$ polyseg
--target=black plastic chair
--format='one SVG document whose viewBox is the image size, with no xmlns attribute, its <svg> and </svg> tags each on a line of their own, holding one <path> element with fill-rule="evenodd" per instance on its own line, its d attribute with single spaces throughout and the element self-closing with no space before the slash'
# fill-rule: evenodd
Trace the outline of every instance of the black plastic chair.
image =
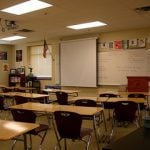
<svg viewBox="0 0 150 150">
<path fill-rule="evenodd" d="M 89 99 L 79 99 L 75 101 L 75 105 L 77 106 L 81 106 L 92 107 L 96 107 L 97 105 L 96 101 Z"/>
<path fill-rule="evenodd" d="M 115 125 L 118 124 L 116 125 L 127 127 L 128 124 L 131 123 L 136 123 L 136 126 L 139 127 L 139 121 L 137 115 L 138 108 L 138 104 L 132 101 L 119 101 L 115 103 L 115 109 L 114 107 L 113 117 L 112 128 L 111 137 L 112 137 L 114 130 Z"/>
<path fill-rule="evenodd" d="M 64 92 L 58 91 L 56 92 L 56 96 L 58 104 L 63 105 L 68 105 L 68 93 Z"/>
<path fill-rule="evenodd" d="M 14 99 L 16 104 L 19 105 L 17 104 L 22 104 L 28 102 L 28 99 L 24 97 L 20 96 L 15 96 Z"/>
<path fill-rule="evenodd" d="M 54 112 L 55 125 L 56 125 L 55 129 L 58 142 L 57 143 L 55 147 L 56 150 L 59 145 L 60 149 L 61 149 L 60 143 L 63 138 L 64 140 L 65 150 L 67 149 L 67 146 L 66 139 L 72 139 L 73 141 L 76 140 L 80 140 L 86 143 L 86 150 L 88 150 L 90 142 L 91 136 L 91 132 L 92 134 L 93 130 L 89 128 L 82 128 L 82 119 L 81 115 L 78 114 L 73 112 L 63 111 L 58 111 Z M 88 137 L 86 141 L 85 137 Z"/>
<path fill-rule="evenodd" d="M 29 110 L 13 109 L 12 108 L 11 112 L 14 120 L 17 121 L 22 122 L 35 123 L 36 121 L 36 114 L 33 112 Z M 36 128 L 32 130 L 27 133 L 28 134 L 30 135 L 30 147 L 32 150 L 32 139 L 31 135 L 39 136 L 41 139 L 40 146 L 39 144 L 39 149 L 41 149 L 42 144 L 46 135 L 47 131 L 49 128 L 49 126 L 44 124 L 39 124 L 39 127 Z M 17 140 L 15 140 L 12 148 L 13 149 L 15 144 Z"/>
<path fill-rule="evenodd" d="M 77 106 L 93 107 L 98 107 L 97 103 L 95 103 L 97 102 L 91 99 L 79 99 L 77 100 L 76 100 L 74 104 Z M 103 119 L 101 118 L 103 118 L 101 112 L 100 114 L 96 116 L 96 120 L 97 126 L 99 126 Z M 88 120 L 92 120 L 94 118 L 90 116 L 85 115 L 87 116 L 82 115 L 82 119 Z"/>
<path fill-rule="evenodd" d="M 110 109 L 114 109 L 114 103 L 113 102 L 111 103 L 112 102 L 107 103 L 107 102 L 103 102 L 103 105 L 105 109 L 108 109 L 108 120 L 110 120 L 111 116 Z M 109 101 L 109 98 L 116 97 L 120 97 L 116 94 L 112 93 L 103 93 L 98 95 L 100 96 L 98 97 L 108 97 L 108 101 Z"/>
</svg>

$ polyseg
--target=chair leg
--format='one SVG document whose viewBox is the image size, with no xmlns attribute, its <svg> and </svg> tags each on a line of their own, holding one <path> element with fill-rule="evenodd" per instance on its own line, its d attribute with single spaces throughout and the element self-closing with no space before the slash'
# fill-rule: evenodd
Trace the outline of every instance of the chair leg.
<svg viewBox="0 0 150 150">
<path fill-rule="evenodd" d="M 30 142 L 29 149 L 32 149 L 32 137 L 30 133 L 29 138 L 30 136 Z"/>
<path fill-rule="evenodd" d="M 60 150 L 61 150 L 61 148 L 60 141 L 63 139 L 57 139 L 57 144 L 56 144 L 54 149 L 57 150 L 57 148 L 58 146 Z"/>
<path fill-rule="evenodd" d="M 44 140 L 47 133 L 47 129 L 44 133 L 44 136 L 43 134 L 42 139 L 40 143 L 40 147 L 41 147 Z"/>
<path fill-rule="evenodd" d="M 91 139 L 91 135 L 90 133 L 88 140 L 87 139 L 86 150 L 90 149 L 89 148 L 89 146 Z"/>
<path fill-rule="evenodd" d="M 64 142 L 65 150 L 67 150 L 67 145 L 66 138 L 64 138 Z"/>
<path fill-rule="evenodd" d="M 14 150 L 15 145 L 17 141 L 18 140 L 14 140 L 12 146 L 12 150 Z"/>
</svg>

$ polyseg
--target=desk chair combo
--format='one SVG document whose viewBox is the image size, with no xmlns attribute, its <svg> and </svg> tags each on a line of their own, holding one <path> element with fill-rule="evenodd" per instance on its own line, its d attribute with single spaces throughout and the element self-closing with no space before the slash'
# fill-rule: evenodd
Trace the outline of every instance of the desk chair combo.
<svg viewBox="0 0 150 150">
<path fill-rule="evenodd" d="M 77 106 L 81 106 L 92 107 L 97 107 L 97 105 L 96 101 L 89 99 L 79 99 L 77 100 L 73 103 Z M 101 116 L 98 116 L 98 119 L 95 121 L 97 121 L 97 125 L 99 125 L 100 124 Z M 89 116 L 90 117 L 86 116 L 82 116 L 83 119 L 87 119 L 89 120 L 92 118 Z"/>
<path fill-rule="evenodd" d="M 129 96 L 127 97 L 132 98 L 144 98 L 146 102 L 146 105 L 145 103 L 141 103 L 139 104 L 139 108 L 140 110 L 144 110 L 145 112 L 145 116 L 148 110 L 149 110 L 149 106 L 148 97 L 145 95 L 141 93 L 132 93 L 127 95 Z M 142 119 L 142 115 L 140 115 L 141 121 Z"/>
<path fill-rule="evenodd" d="M 54 123 L 54 127 L 57 139 L 57 143 L 55 147 L 55 150 L 59 147 L 61 150 L 61 146 L 60 143 L 63 138 L 64 140 L 64 144 L 65 150 L 67 150 L 67 144 L 66 139 L 72 139 L 72 141 L 79 140 L 80 140 L 86 143 L 86 150 L 90 149 L 89 148 L 90 141 L 93 130 L 89 128 L 85 128 L 81 127 L 82 125 L 82 118 L 80 114 L 74 112 L 62 111 L 55 111 L 54 113 L 54 117 L 55 123 L 53 122 Z M 87 140 L 84 138 L 87 137 Z"/>
<path fill-rule="evenodd" d="M 78 106 L 94 107 L 99 107 L 99 105 L 97 105 L 96 101 L 95 101 L 91 99 L 79 99 L 75 101 L 75 105 Z M 99 115 L 95 117 L 97 131 L 98 133 L 99 138 L 100 136 L 100 124 L 103 123 L 104 119 L 103 121 L 104 117 L 103 119 L 103 115 L 101 112 Z M 91 116 L 82 116 L 82 119 L 88 120 L 92 120 Z M 97 140 L 99 140 L 99 142 L 103 140 L 104 142 L 105 135 L 101 135 L 103 136 Z M 105 130 L 106 131 L 107 131 L 106 127 Z"/>
<path fill-rule="evenodd" d="M 14 97 L 16 105 L 25 103 L 29 102 L 28 98 L 20 96 L 16 96 Z M 50 114 L 48 114 L 44 112 L 37 112 L 35 113 L 37 117 L 46 116 L 46 117 L 48 121 L 49 126 L 51 126 L 51 122 L 49 116 L 50 118 Z"/>
<path fill-rule="evenodd" d="M 33 111 L 27 110 L 13 109 L 11 110 L 14 121 L 25 122 L 31 123 L 35 123 L 36 121 L 36 115 Z M 41 149 L 42 145 L 43 142 L 47 133 L 47 131 L 49 128 L 49 126 L 44 124 L 39 124 L 39 127 L 36 128 L 28 132 L 27 134 L 29 134 L 30 138 L 30 144 L 29 149 L 32 149 L 32 137 L 31 137 L 32 135 L 36 136 L 36 135 L 40 137 L 41 139 L 41 141 L 39 145 L 39 149 Z M 14 144 L 13 142 L 12 150 L 14 149 L 15 144 L 17 140 L 21 140 L 19 139 L 15 139 Z"/>
</svg>

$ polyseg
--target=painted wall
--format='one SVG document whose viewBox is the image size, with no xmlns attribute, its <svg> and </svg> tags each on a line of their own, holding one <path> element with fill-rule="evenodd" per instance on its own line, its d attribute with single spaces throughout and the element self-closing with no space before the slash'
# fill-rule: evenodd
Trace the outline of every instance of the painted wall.
<svg viewBox="0 0 150 150">
<path fill-rule="evenodd" d="M 7 60 L 0 60 L 0 84 L 3 85 L 8 85 L 8 81 L 9 69 L 13 67 L 14 57 L 13 53 L 14 49 L 14 46 L 12 45 L 0 45 L 0 52 L 6 52 L 7 54 Z M 8 65 L 9 67 L 8 66 L 8 71 L 4 71 L 5 69 L 4 70 L 4 65 Z"/>
<path fill-rule="evenodd" d="M 144 38 L 148 38 L 148 43 L 147 48 L 150 49 L 150 28 L 144 28 L 146 29 L 141 29 L 129 30 L 112 32 L 104 33 L 99 33 L 87 35 L 79 35 L 75 37 L 73 36 L 63 38 L 63 40 L 67 40 L 80 38 L 98 36 L 100 42 L 107 41 L 121 40 L 125 39 Z M 47 43 L 52 45 L 52 49 L 54 58 L 53 65 L 53 74 L 52 80 L 41 80 L 42 88 L 46 86 L 44 85 L 48 85 L 59 84 L 59 47 L 60 39 L 50 39 L 46 41 L 48 42 Z M 15 45 L 15 47 L 13 48 L 9 46 L 6 49 L 6 45 L 5 47 L 2 47 L 2 49 L 4 48 L 9 51 L 9 58 L 8 62 L 13 65 L 11 66 L 14 67 L 18 67 L 18 64 L 15 63 L 15 50 L 20 49 L 24 50 L 23 51 L 23 63 L 19 65 L 22 65 L 26 67 L 26 74 L 28 74 L 28 70 L 27 67 L 29 63 L 28 58 L 28 47 L 34 45 L 41 45 L 43 44 L 43 40 L 39 42 L 29 43 L 25 45 Z M 87 93 L 91 95 L 95 95 L 99 93 L 99 92 L 108 91 L 119 91 L 117 90 L 121 87 L 117 86 L 109 86 L 101 85 L 103 86 L 99 86 L 96 88 L 87 88 L 69 87 L 62 87 L 65 88 L 69 89 L 67 88 L 78 90 L 84 95 L 84 93 Z M 5 84 L 7 82 L 6 79 L 7 81 L 6 73 L 2 73 L 1 81 L 4 80 L 5 80 Z M 13 49 L 13 52 L 12 52 L 8 49 Z M 12 57 L 14 58 L 10 58 L 10 55 L 14 56 Z M 2 66 L 0 63 L 0 67 Z"/>
</svg>

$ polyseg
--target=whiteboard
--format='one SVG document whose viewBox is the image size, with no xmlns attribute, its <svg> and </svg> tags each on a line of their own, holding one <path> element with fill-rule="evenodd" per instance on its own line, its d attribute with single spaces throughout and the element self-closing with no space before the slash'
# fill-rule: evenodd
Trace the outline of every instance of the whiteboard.
<svg viewBox="0 0 150 150">
<path fill-rule="evenodd" d="M 89 38 L 87 39 L 82 39 L 67 41 L 61 42 L 60 55 L 61 77 L 61 85 L 64 86 L 70 86 L 89 87 L 96 87 L 97 85 L 97 57 L 96 42 L 96 38 Z"/>
<path fill-rule="evenodd" d="M 127 84 L 127 76 L 148 76 L 150 73 L 150 68 L 149 64 L 150 52 L 147 50 L 139 49 L 135 50 L 131 49 L 131 50 L 118 50 L 106 52 L 99 52 L 98 55 L 98 84 L 101 85 L 122 85 Z"/>
</svg>

